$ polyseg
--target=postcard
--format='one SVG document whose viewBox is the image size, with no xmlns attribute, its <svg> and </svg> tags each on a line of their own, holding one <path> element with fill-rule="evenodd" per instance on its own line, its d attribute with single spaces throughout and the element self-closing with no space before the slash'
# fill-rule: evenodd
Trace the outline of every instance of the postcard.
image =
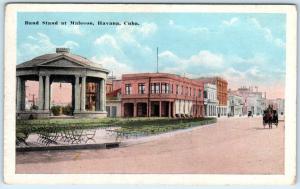
<svg viewBox="0 0 300 189">
<path fill-rule="evenodd" d="M 12 3 L 6 5 L 5 15 L 4 110 L 4 178 L 6 183 L 13 184 L 29 183 L 34 184 L 144 184 L 193 185 L 241 185 L 258 184 L 271 185 L 294 184 L 296 176 L 296 44 L 297 13 L 294 5 L 218 5 L 178 4 L 50 4 Z"/>
</svg>

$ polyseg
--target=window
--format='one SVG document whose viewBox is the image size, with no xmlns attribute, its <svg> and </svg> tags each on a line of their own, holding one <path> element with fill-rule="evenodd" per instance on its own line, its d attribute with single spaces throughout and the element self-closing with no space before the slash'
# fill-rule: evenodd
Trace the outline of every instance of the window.
<svg viewBox="0 0 300 189">
<path fill-rule="evenodd" d="M 154 94 L 159 94 L 160 92 L 160 83 L 151 83 L 151 93 L 153 94 L 156 93 Z"/>
<path fill-rule="evenodd" d="M 151 84 L 151 93 L 154 93 L 155 89 L 155 86 L 152 82 Z"/>
<path fill-rule="evenodd" d="M 161 86 L 161 93 L 163 93 L 164 95 L 164 93 L 168 94 L 170 92 L 169 85 L 168 83 L 162 83 Z"/>
<path fill-rule="evenodd" d="M 207 91 L 204 91 L 204 98 L 207 98 Z"/>
<path fill-rule="evenodd" d="M 155 88 L 155 93 L 159 94 L 160 92 L 160 83 L 156 83 Z"/>
<path fill-rule="evenodd" d="M 190 96 L 192 96 L 192 93 L 191 88 L 190 86 L 189 95 Z"/>
<path fill-rule="evenodd" d="M 176 95 L 180 94 L 179 93 L 179 85 L 176 85 Z"/>
<path fill-rule="evenodd" d="M 201 90 L 199 89 L 198 93 L 198 97 L 201 97 Z"/>
<path fill-rule="evenodd" d="M 184 87 L 182 85 L 181 90 L 181 95 L 185 94 L 184 93 Z"/>
<path fill-rule="evenodd" d="M 166 93 L 170 93 L 170 85 L 168 84 L 166 84 Z"/>
<path fill-rule="evenodd" d="M 145 92 L 145 84 L 143 83 L 139 83 L 138 86 L 138 90 L 139 94 L 144 94 Z"/>
<path fill-rule="evenodd" d="M 185 95 L 187 96 L 189 91 L 188 92 L 188 87 L 186 87 Z"/>
<path fill-rule="evenodd" d="M 125 94 L 127 95 L 131 94 L 131 84 L 125 84 Z"/>
</svg>

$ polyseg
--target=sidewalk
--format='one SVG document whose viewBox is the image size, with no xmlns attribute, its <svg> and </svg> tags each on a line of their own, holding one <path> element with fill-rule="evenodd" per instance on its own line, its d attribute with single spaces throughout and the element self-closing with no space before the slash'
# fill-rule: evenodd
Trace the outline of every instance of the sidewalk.
<svg viewBox="0 0 300 189">
<path fill-rule="evenodd" d="M 120 141 L 117 140 L 116 132 L 114 132 L 115 128 L 109 128 L 107 129 L 99 128 L 97 129 L 84 130 L 72 131 L 68 131 L 60 133 L 54 133 L 43 135 L 45 134 L 31 134 L 26 140 L 27 145 L 22 143 L 16 147 L 16 150 L 20 152 L 23 151 L 34 151 L 57 150 L 80 149 L 88 149 L 95 148 L 97 149 L 102 148 L 119 147 Z"/>
</svg>

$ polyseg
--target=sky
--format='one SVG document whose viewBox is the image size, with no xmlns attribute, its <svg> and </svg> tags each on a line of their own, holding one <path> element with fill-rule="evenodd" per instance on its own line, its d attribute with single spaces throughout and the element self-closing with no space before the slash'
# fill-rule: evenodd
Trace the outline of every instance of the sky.
<svg viewBox="0 0 300 189">
<path fill-rule="evenodd" d="M 120 77 L 123 73 L 156 72 L 157 46 L 158 52 L 159 72 L 173 73 L 192 78 L 204 76 L 220 76 L 226 79 L 231 89 L 235 89 L 241 86 L 258 86 L 258 90 L 267 92 L 267 98 L 284 98 L 285 74 L 285 68 L 286 18 L 285 14 L 230 13 L 99 13 L 18 13 L 17 40 L 17 64 L 24 62 L 42 54 L 55 52 L 55 47 L 65 47 L 70 48 L 72 53 L 83 56 L 95 62 L 112 71 L 113 75 Z M 67 25 L 42 25 L 41 21 L 50 21 L 67 22 Z M 94 25 L 69 25 L 70 21 L 94 22 Z M 114 26 L 97 25 L 98 21 L 107 22 L 118 22 L 122 25 Z M 25 21 L 39 21 L 40 25 L 24 25 Z M 125 25 L 124 22 L 135 22 L 140 25 Z"/>
</svg>

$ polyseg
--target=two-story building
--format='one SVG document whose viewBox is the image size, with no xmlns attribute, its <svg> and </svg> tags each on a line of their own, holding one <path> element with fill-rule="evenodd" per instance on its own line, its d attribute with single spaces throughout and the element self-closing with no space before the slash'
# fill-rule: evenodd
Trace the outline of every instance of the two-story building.
<svg viewBox="0 0 300 189">
<path fill-rule="evenodd" d="M 204 85 L 204 102 L 205 116 L 208 117 L 216 117 L 217 115 L 217 107 L 218 103 L 217 96 L 217 89 L 216 85 L 208 83 L 207 83 L 205 84 Z"/>
<path fill-rule="evenodd" d="M 228 109 L 227 107 L 228 112 L 228 116 L 242 116 L 243 114 L 242 110 L 243 110 L 244 101 L 242 97 L 243 96 L 240 96 L 233 91 L 229 90 L 228 93 Z"/>
<path fill-rule="evenodd" d="M 137 74 L 124 74 L 122 77 L 122 86 L 121 90 L 122 96 L 122 116 L 125 117 L 204 117 L 204 106 L 203 93 L 204 89 L 203 82 L 190 79 L 173 74 L 163 73 L 139 73 Z"/>
<path fill-rule="evenodd" d="M 217 109 L 217 113 L 218 117 L 222 116 L 226 116 L 227 114 L 227 105 L 228 97 L 227 90 L 228 82 L 224 79 L 220 77 L 201 77 L 196 80 L 201 81 L 206 84 L 207 83 L 213 84 L 216 85 L 217 89 L 217 98 L 218 102 Z"/>
</svg>

